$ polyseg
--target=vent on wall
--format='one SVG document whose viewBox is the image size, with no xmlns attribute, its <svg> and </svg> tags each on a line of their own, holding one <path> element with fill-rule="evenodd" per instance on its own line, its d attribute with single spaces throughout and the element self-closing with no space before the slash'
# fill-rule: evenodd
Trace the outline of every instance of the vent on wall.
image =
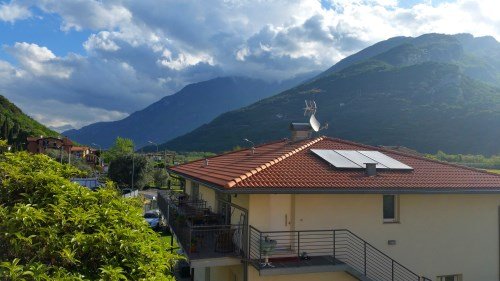
<svg viewBox="0 0 500 281">
<path fill-rule="evenodd" d="M 315 149 L 311 149 L 312 152 L 335 167 L 342 169 L 366 169 L 366 164 L 371 163 L 376 164 L 376 169 L 395 170 L 413 170 L 413 168 L 378 151 L 347 150 L 335 150 Z"/>
</svg>

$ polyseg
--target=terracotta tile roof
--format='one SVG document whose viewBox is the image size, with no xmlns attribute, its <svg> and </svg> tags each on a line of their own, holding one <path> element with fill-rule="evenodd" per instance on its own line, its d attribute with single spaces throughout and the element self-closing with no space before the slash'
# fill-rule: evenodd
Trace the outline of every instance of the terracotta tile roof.
<svg viewBox="0 0 500 281">
<path fill-rule="evenodd" d="M 89 149 L 88 147 L 82 146 L 73 146 L 71 149 L 71 151 L 76 151 L 74 152 L 79 151 L 85 151 Z"/>
<path fill-rule="evenodd" d="M 324 137 L 293 143 L 283 141 L 275 142 L 256 147 L 254 155 L 249 149 L 242 150 L 208 158 L 208 165 L 205 165 L 205 160 L 200 160 L 170 168 L 171 171 L 222 188 L 234 190 L 278 190 L 282 189 L 321 190 L 351 191 L 356 190 L 430 190 L 435 191 L 472 190 L 483 190 L 500 191 L 500 176 L 479 170 L 432 160 L 415 155 L 378 147 L 374 147 L 343 140 Z M 364 170 L 348 170 L 336 169 L 317 156 L 311 153 L 309 149 L 339 149 L 362 150 L 377 150 L 412 167 L 414 171 L 382 170 L 377 170 L 377 176 L 371 177 L 366 176 Z"/>
</svg>

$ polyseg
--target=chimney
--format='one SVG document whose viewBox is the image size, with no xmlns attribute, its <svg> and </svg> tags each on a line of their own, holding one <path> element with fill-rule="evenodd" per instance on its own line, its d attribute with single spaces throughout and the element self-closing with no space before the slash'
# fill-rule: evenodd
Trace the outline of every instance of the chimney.
<svg viewBox="0 0 500 281">
<path fill-rule="evenodd" d="M 377 173 L 376 168 L 377 163 L 365 163 L 366 166 L 365 170 L 365 174 L 368 176 L 376 176 Z"/>
<path fill-rule="evenodd" d="M 312 128 L 310 124 L 308 123 L 291 123 L 289 129 L 290 127 L 291 135 L 291 141 L 293 142 L 311 138 L 312 132 Z"/>
</svg>

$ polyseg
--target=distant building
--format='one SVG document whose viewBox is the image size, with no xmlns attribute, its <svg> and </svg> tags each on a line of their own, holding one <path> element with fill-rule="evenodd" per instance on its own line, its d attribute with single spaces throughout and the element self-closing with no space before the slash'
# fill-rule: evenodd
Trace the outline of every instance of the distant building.
<svg viewBox="0 0 500 281">
<path fill-rule="evenodd" d="M 28 144 L 26 149 L 31 153 L 45 153 L 47 149 L 56 149 L 60 150 L 61 149 L 68 153 L 70 153 L 73 146 L 73 142 L 66 137 L 62 138 L 58 137 L 47 137 L 41 136 L 39 137 L 28 137 L 27 140 Z"/>
<path fill-rule="evenodd" d="M 71 152 L 72 156 L 76 157 L 77 158 L 84 158 L 91 153 L 91 149 L 89 147 L 83 146 L 74 146 L 71 148 Z"/>
<path fill-rule="evenodd" d="M 88 165 L 99 165 L 100 161 L 100 152 L 94 149 L 87 146 L 75 146 L 73 142 L 67 137 L 62 138 L 58 137 L 45 137 L 42 136 L 38 137 L 27 137 L 27 150 L 31 153 L 37 154 L 38 153 L 45 154 L 48 149 L 62 150 L 67 153 L 70 153 L 72 157 L 77 158 L 84 159 Z"/>
<path fill-rule="evenodd" d="M 82 159 L 84 159 L 87 164 L 92 165 L 99 165 L 100 161 L 100 153 L 99 151 L 89 147 L 85 146 L 73 146 L 71 149 L 71 153 L 72 157 Z"/>
<path fill-rule="evenodd" d="M 80 185 L 88 188 L 92 190 L 95 190 L 100 187 L 104 185 L 98 181 L 98 178 L 72 178 L 71 181 Z"/>
</svg>

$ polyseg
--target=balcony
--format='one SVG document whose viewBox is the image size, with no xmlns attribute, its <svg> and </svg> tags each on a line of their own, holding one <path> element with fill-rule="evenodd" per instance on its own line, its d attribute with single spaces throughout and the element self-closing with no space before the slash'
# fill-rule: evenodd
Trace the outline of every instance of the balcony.
<svg viewBox="0 0 500 281">
<path fill-rule="evenodd" d="M 367 242 L 348 230 L 318 230 L 296 231 L 270 231 L 264 232 L 250 226 L 249 237 L 249 261 L 259 271 L 260 275 L 274 275 L 344 271 L 361 280 L 420 281 L 430 280 L 420 276 L 410 270 L 380 251 Z"/>
<path fill-rule="evenodd" d="M 160 191 L 158 195 L 158 206 L 173 234 L 177 239 L 184 252 L 191 261 L 195 260 L 221 258 L 228 257 L 241 257 L 245 256 L 246 227 L 243 219 L 239 224 L 233 224 L 229 223 L 234 215 L 236 207 L 230 203 L 221 201 L 219 203 L 220 209 L 223 213 L 216 213 L 208 206 L 206 201 L 199 199 L 194 200 L 184 193 L 169 191 Z M 242 209 L 241 213 L 246 213 Z"/>
</svg>

